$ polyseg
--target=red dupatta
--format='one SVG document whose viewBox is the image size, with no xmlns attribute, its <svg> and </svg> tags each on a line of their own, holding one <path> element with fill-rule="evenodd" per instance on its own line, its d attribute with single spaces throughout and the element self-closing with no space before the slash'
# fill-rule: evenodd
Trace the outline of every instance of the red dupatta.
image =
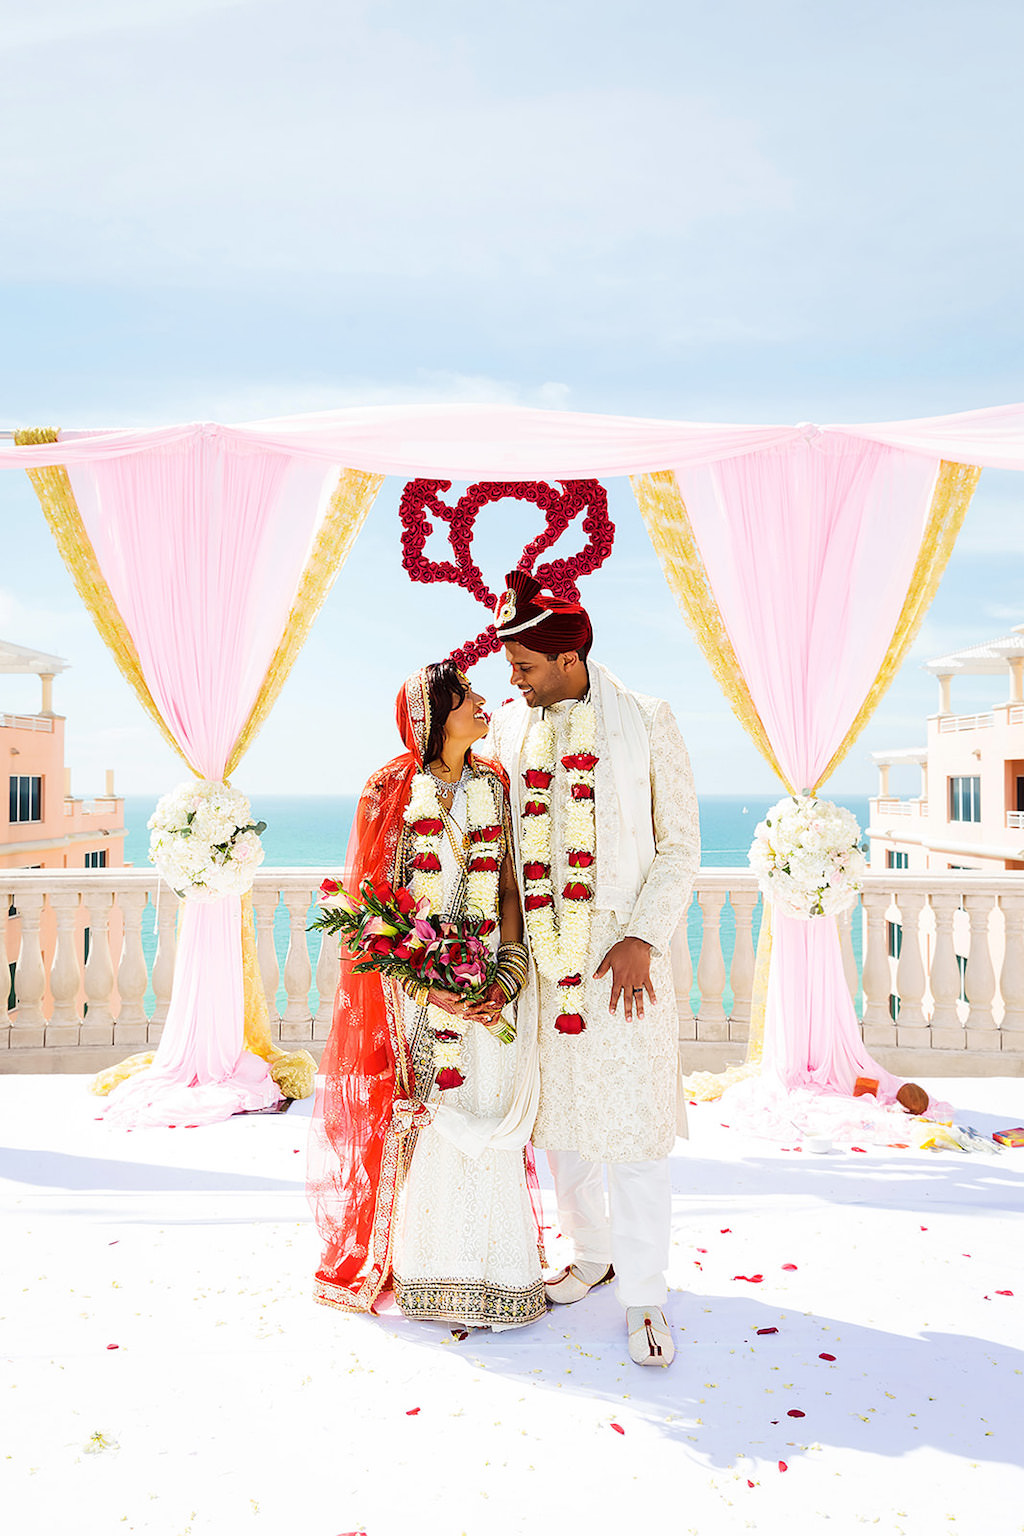
<svg viewBox="0 0 1024 1536">
<path fill-rule="evenodd" d="M 352 958 L 342 945 L 340 974 L 330 1034 L 318 1074 L 307 1174 L 307 1193 L 325 1248 L 315 1283 L 316 1299 L 351 1310 L 369 1311 L 389 1278 L 394 1208 L 400 1181 L 401 1142 L 391 1126 L 393 1101 L 412 1092 L 411 1072 L 399 1023 L 400 997 L 393 983 L 384 983 L 378 973 L 354 971 Z M 371 776 L 360 798 L 347 852 L 348 888 L 354 897 L 366 876 L 376 882 L 395 879 L 397 853 L 412 778 L 422 767 L 430 720 L 426 675 L 423 670 L 407 680 L 397 698 L 396 721 L 407 750 Z"/>
</svg>

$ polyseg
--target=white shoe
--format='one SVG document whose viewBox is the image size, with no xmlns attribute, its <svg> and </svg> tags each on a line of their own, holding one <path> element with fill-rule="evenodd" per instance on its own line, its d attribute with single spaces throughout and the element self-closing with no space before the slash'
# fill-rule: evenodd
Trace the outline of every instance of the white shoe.
<svg viewBox="0 0 1024 1536">
<path fill-rule="evenodd" d="M 595 1286 L 609 1282 L 614 1278 L 614 1270 L 610 1264 L 602 1271 L 599 1265 L 584 1263 L 571 1265 L 561 1271 L 545 1283 L 545 1293 L 549 1301 L 556 1303 L 572 1303 L 582 1300 Z M 589 1280 L 585 1277 L 588 1272 L 597 1271 L 595 1278 Z"/>
<path fill-rule="evenodd" d="M 626 1311 L 628 1346 L 631 1359 L 639 1365 L 653 1365 L 668 1367 L 674 1359 L 675 1348 L 663 1310 L 655 1307 L 628 1307 Z"/>
</svg>

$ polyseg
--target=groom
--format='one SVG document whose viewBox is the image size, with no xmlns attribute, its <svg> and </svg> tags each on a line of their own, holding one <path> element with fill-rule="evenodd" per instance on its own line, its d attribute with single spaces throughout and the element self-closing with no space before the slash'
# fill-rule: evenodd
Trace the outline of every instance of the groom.
<svg viewBox="0 0 1024 1536">
<path fill-rule="evenodd" d="M 672 935 L 684 916 L 699 861 L 699 814 L 686 749 L 668 704 L 630 691 L 589 657 L 593 630 L 583 607 L 546 595 L 532 575 L 514 570 L 496 612 L 496 626 L 521 697 L 497 712 L 492 723 L 493 746 L 511 781 L 511 798 L 528 933 L 540 987 L 541 1094 L 533 1142 L 548 1151 L 562 1232 L 574 1242 L 574 1262 L 546 1283 L 552 1303 L 578 1302 L 595 1285 L 616 1277 L 618 1298 L 625 1308 L 629 1350 L 637 1364 L 670 1365 L 675 1350 L 664 1314 L 670 1236 L 671 1192 L 668 1157 L 676 1131 L 678 1022 L 669 953 Z"/>
</svg>

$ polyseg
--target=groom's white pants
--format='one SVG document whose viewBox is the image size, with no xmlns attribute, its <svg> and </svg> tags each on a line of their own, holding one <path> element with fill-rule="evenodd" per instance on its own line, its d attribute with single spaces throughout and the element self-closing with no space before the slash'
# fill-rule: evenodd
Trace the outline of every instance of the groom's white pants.
<svg viewBox="0 0 1024 1536">
<path fill-rule="evenodd" d="M 574 1261 L 614 1265 L 617 1282 L 616 1296 L 624 1307 L 649 1306 L 664 1308 L 667 1297 L 666 1271 L 668 1267 L 671 1220 L 671 1180 L 668 1160 L 600 1164 L 586 1160 L 572 1150 L 547 1151 L 555 1188 L 561 1232 L 574 1243 Z M 605 1191 L 605 1170 L 608 1182 L 608 1200 Z"/>
</svg>

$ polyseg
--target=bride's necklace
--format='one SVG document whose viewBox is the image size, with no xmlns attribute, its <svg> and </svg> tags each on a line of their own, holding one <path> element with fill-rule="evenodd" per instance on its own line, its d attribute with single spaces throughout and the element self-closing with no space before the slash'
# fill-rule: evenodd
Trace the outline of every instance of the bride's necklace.
<svg viewBox="0 0 1024 1536">
<path fill-rule="evenodd" d="M 464 763 L 460 777 L 454 781 L 443 778 L 428 767 L 425 770 L 436 787 L 439 794 L 449 795 L 466 783 L 471 776 L 469 765 Z"/>
</svg>

